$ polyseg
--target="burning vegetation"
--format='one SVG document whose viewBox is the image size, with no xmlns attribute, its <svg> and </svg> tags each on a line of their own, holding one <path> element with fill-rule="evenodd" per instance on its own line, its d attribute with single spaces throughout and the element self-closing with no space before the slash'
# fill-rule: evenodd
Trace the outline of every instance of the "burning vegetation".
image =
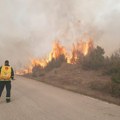
<svg viewBox="0 0 120 120">
<path fill-rule="evenodd" d="M 28 65 L 23 69 L 17 72 L 18 75 L 24 75 L 27 77 L 31 77 L 36 79 L 39 78 L 39 80 L 48 83 L 65 88 L 67 87 L 65 86 L 74 86 L 69 88 L 71 89 L 69 90 L 74 90 L 71 88 L 76 88 L 76 92 L 81 91 L 80 88 L 84 89 L 88 89 L 88 91 L 92 90 L 102 92 L 100 93 L 111 95 L 115 97 L 120 97 L 120 50 L 115 53 L 110 57 L 104 56 L 105 52 L 104 49 L 99 46 L 94 46 L 94 43 L 92 39 L 88 39 L 87 41 L 80 40 L 72 45 L 71 51 L 68 51 L 59 41 L 55 41 L 52 49 L 48 56 L 48 58 L 40 59 L 41 58 L 36 59 L 32 59 L 30 64 Z M 91 71 L 88 70 L 92 70 L 93 74 L 91 76 Z M 77 75 L 74 77 L 75 73 Z M 88 94 L 90 92 L 86 93 L 84 94 Z M 92 93 L 91 91 L 90 96 Z M 103 98 L 101 99 L 104 99 L 104 95 Z M 112 77 L 111 78 L 111 79 L 108 78 Z M 99 94 L 98 97 L 99 99 Z"/>
<path fill-rule="evenodd" d="M 49 54 L 48 58 L 42 59 L 38 58 L 40 59 L 33 59 L 31 60 L 31 64 L 26 66 L 23 70 L 20 70 L 16 72 L 16 74 L 21 75 L 31 73 L 33 72 L 33 68 L 35 67 L 43 69 L 49 66 L 49 65 L 52 61 L 56 61 L 61 58 L 63 61 L 69 64 L 75 64 L 78 59 L 78 57 L 80 54 L 84 56 L 86 56 L 89 52 L 91 50 L 94 48 L 94 44 L 92 39 L 90 38 L 86 41 L 81 40 L 73 44 L 72 48 L 70 52 L 68 52 L 66 48 L 62 45 L 61 44 L 59 41 L 55 41 L 53 45 L 53 47 L 50 53 Z"/>
</svg>

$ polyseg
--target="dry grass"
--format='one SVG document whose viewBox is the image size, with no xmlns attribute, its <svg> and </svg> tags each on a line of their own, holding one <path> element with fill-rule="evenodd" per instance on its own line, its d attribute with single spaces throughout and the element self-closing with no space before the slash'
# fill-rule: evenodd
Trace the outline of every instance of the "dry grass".
<svg viewBox="0 0 120 120">
<path fill-rule="evenodd" d="M 43 74 L 45 75 L 37 77 L 31 76 L 31 77 L 37 80 L 53 85 L 59 87 L 76 92 L 86 95 L 90 96 L 106 101 L 120 105 L 120 98 L 116 98 L 111 95 L 111 78 L 108 76 L 107 75 L 103 75 L 101 71 L 99 70 L 95 71 L 89 70 L 87 71 L 82 69 L 76 65 L 63 64 L 60 68 L 56 68 L 49 72 Z"/>
</svg>

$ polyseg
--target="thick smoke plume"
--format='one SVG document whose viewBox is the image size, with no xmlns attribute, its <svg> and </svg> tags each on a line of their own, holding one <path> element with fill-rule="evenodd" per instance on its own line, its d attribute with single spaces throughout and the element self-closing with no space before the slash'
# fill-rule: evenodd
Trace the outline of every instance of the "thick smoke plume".
<svg viewBox="0 0 120 120">
<path fill-rule="evenodd" d="M 94 39 L 95 43 L 101 46 L 106 50 L 106 54 L 110 54 L 120 47 L 120 36 L 119 32 L 120 28 L 120 0 L 15 0 L 10 1 L 8 0 L 0 0 L 0 26 L 1 24 L 0 31 L 0 64 L 3 64 L 4 60 L 9 59 L 12 65 L 16 68 L 22 67 L 27 61 L 33 57 L 38 57 L 38 56 L 42 57 L 47 54 L 51 50 L 52 44 L 55 39 L 59 39 L 65 46 L 69 47 L 72 43 L 76 41 L 80 38 L 83 38 L 87 36 L 91 36 Z"/>
</svg>

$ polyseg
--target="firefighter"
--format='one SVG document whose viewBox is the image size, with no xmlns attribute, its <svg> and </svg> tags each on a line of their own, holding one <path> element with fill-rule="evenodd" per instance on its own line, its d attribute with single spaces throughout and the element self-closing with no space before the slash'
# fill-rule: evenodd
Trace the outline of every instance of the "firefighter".
<svg viewBox="0 0 120 120">
<path fill-rule="evenodd" d="M 11 96 L 11 79 L 14 80 L 14 73 L 13 68 L 9 65 L 9 61 L 7 60 L 6 60 L 4 65 L 0 67 L 0 97 L 1 97 L 4 87 L 6 87 L 6 101 L 8 104 L 11 100 L 10 98 Z"/>
</svg>

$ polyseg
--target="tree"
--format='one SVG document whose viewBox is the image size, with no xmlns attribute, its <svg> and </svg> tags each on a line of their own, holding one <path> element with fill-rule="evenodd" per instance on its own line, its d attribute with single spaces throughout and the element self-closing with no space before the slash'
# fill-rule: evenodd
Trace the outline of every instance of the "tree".
<svg viewBox="0 0 120 120">
<path fill-rule="evenodd" d="M 103 67 L 104 63 L 104 53 L 105 53 L 103 48 L 102 48 L 99 46 L 97 46 L 97 47 L 93 49 L 90 51 L 89 52 L 86 56 L 85 55 L 82 63 L 83 68 L 90 69 L 98 69 L 102 67 Z"/>
<path fill-rule="evenodd" d="M 47 65 L 45 68 L 46 71 L 49 71 L 55 68 L 56 68 L 60 67 L 62 63 L 67 61 L 64 55 L 63 54 L 61 55 L 56 59 L 53 58 Z"/>
<path fill-rule="evenodd" d="M 112 80 L 111 85 L 111 92 L 113 96 L 120 97 L 120 48 L 119 50 L 112 54 L 110 58 L 108 59 L 107 57 L 108 62 L 106 66 L 107 71 L 108 72 L 106 73 L 110 75 Z"/>
</svg>

